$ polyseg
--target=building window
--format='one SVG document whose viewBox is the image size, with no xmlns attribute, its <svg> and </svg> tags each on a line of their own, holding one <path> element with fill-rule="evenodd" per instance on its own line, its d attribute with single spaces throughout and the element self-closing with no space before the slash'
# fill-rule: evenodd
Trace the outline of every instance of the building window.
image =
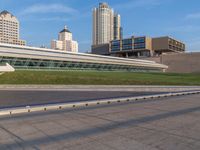
<svg viewBox="0 0 200 150">
<path fill-rule="evenodd" d="M 134 41 L 135 44 L 141 43 L 145 43 L 145 37 L 141 37 L 139 38 L 135 38 Z"/>
<path fill-rule="evenodd" d="M 112 41 L 111 44 L 111 51 L 120 51 L 120 40 L 114 40 L 116 41 Z"/>
<path fill-rule="evenodd" d="M 132 38 L 130 39 L 126 39 L 122 40 L 122 50 L 132 50 L 133 48 L 133 39 Z"/>
<path fill-rule="evenodd" d="M 134 44 L 134 49 L 145 49 L 145 43 L 141 43 L 139 44 Z"/>
</svg>

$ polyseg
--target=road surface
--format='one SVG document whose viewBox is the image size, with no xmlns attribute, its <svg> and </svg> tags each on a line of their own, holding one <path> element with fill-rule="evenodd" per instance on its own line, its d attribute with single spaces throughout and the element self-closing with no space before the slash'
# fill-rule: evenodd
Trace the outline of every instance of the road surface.
<svg viewBox="0 0 200 150">
<path fill-rule="evenodd" d="M 9 116 L 0 118 L 0 149 L 6 150 L 9 149 L 34 149 L 55 150 L 59 149 L 74 150 L 162 150 L 200 150 L 200 95 L 189 95 L 187 96 L 182 96 L 158 99 L 159 100 L 151 100 L 140 102 L 134 102 L 91 107 L 70 109 L 69 110 L 41 112 L 28 114 Z"/>
<path fill-rule="evenodd" d="M 90 100 L 107 99 L 113 98 L 128 97 L 136 96 L 149 95 L 163 93 L 167 93 L 165 92 L 145 92 L 117 91 L 71 91 L 47 90 L 43 91 L 37 90 L 9 90 L 0 90 L 0 109 L 2 108 L 6 108 L 13 107 L 34 105 L 49 104 L 59 103 L 74 102 L 86 101 Z"/>
</svg>

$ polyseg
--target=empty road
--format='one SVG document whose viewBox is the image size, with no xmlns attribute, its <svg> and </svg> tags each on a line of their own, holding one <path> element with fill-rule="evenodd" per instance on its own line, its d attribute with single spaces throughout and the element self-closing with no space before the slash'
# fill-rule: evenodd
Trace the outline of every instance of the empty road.
<svg viewBox="0 0 200 150">
<path fill-rule="evenodd" d="M 79 91 L 77 90 L 71 91 L 47 90 L 42 91 L 32 89 L 34 90 L 0 90 L 0 109 L 5 108 L 21 106 L 37 105 L 46 104 L 62 103 L 71 102 L 76 102 L 92 100 L 105 99 L 115 98 L 126 97 L 136 96 L 149 95 L 161 93 L 166 93 L 164 92 L 146 92 L 116 91 L 93 91 Z"/>
</svg>

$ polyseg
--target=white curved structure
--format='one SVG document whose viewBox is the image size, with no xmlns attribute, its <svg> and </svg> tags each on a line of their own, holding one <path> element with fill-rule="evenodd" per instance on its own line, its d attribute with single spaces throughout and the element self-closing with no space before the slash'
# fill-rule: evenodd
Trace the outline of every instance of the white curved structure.
<svg viewBox="0 0 200 150">
<path fill-rule="evenodd" d="M 70 68 L 83 68 L 81 69 L 87 68 L 115 70 L 149 70 L 162 71 L 168 68 L 166 65 L 159 64 L 153 61 L 140 60 L 136 59 L 130 59 L 114 57 L 95 55 L 92 54 L 78 53 L 67 52 L 56 50 L 41 48 L 31 47 L 25 46 L 21 46 L 5 44 L 0 44 L 0 62 L 5 63 L 5 62 L 9 63 L 16 68 L 21 68 L 25 67 L 30 68 L 30 67 L 43 68 L 57 68 L 59 67 L 63 69 Z"/>
<path fill-rule="evenodd" d="M 0 65 L 0 74 L 7 72 L 14 72 L 15 70 L 12 66 L 7 63 L 4 65 Z"/>
</svg>

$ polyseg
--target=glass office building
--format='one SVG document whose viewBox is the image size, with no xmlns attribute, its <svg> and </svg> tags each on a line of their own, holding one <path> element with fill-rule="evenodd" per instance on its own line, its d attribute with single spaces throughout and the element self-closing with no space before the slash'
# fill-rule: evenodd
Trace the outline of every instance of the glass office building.
<svg viewBox="0 0 200 150">
<path fill-rule="evenodd" d="M 120 50 L 124 51 L 129 50 L 134 50 L 134 44 L 133 46 L 134 40 L 133 38 L 128 38 L 130 39 L 123 39 L 122 42 L 122 49 Z"/>
<path fill-rule="evenodd" d="M 111 45 L 110 43 L 111 47 L 111 51 L 113 52 L 118 51 L 120 51 L 121 47 L 121 41 L 119 40 L 115 40 L 111 41 Z"/>
<path fill-rule="evenodd" d="M 146 57 L 151 56 L 152 52 L 152 46 L 151 42 L 152 42 L 151 38 L 145 36 L 143 37 L 133 37 L 125 39 L 117 40 L 117 41 L 115 40 L 111 41 L 110 44 L 111 45 L 110 48 L 111 55 L 115 56 L 124 57 L 135 57 L 142 56 Z"/>
</svg>

